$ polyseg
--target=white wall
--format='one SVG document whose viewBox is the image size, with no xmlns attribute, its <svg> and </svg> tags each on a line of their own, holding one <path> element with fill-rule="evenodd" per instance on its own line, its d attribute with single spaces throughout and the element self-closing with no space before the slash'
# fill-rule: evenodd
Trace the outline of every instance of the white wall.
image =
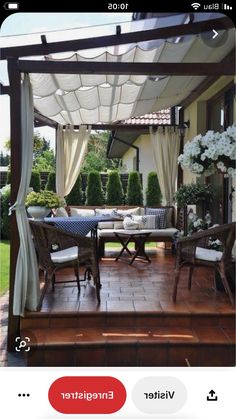
<svg viewBox="0 0 236 419">
<path fill-rule="evenodd" d="M 141 174 L 142 172 L 143 181 L 144 203 L 145 201 L 145 192 L 147 185 L 147 178 L 150 171 L 156 171 L 155 166 L 154 158 L 151 149 L 150 138 L 149 134 L 145 134 L 147 135 L 142 135 L 135 141 L 134 145 L 139 147 L 140 153 L 140 163 L 139 170 Z M 131 171 L 135 170 L 133 167 L 133 159 L 136 155 L 136 150 L 130 148 L 124 155 L 122 159 L 124 165 L 126 165 L 127 171 Z"/>
</svg>

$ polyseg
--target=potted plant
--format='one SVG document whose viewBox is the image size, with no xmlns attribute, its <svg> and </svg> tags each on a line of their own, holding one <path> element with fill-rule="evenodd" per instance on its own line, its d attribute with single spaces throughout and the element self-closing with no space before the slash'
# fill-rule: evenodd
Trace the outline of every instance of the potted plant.
<svg viewBox="0 0 236 419">
<path fill-rule="evenodd" d="M 36 220 L 41 220 L 49 214 L 52 208 L 57 208 L 64 205 L 64 200 L 58 195 L 54 192 L 46 190 L 42 190 L 44 191 L 36 192 L 31 192 L 27 195 L 25 203 L 28 213 Z"/>
<path fill-rule="evenodd" d="M 236 171 L 235 167 L 236 159 L 236 125 L 229 126 L 226 131 L 219 133 L 221 132 L 208 131 L 204 136 L 200 135 L 196 136 L 192 140 L 187 142 L 184 147 L 184 152 L 178 157 L 178 161 L 182 168 L 187 168 L 192 172 L 198 175 L 204 174 L 206 177 L 217 172 L 224 174 L 226 177 L 235 175 Z"/>
<path fill-rule="evenodd" d="M 186 184 L 181 186 L 175 193 L 174 196 L 174 200 L 176 201 L 177 205 L 179 208 L 183 208 L 188 205 L 195 204 L 197 204 L 203 201 L 207 202 L 208 203 L 214 199 L 215 193 L 214 188 L 209 183 L 208 185 L 197 182 L 197 183 Z"/>
</svg>

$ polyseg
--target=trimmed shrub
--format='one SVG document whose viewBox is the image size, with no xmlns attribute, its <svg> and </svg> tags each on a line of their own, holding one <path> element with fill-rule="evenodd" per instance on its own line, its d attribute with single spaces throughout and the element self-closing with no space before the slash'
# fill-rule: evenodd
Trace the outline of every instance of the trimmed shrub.
<svg viewBox="0 0 236 419">
<path fill-rule="evenodd" d="M 98 171 L 90 171 L 88 175 L 87 181 L 86 196 L 86 205 L 95 205 L 100 206 L 104 204 L 104 197 L 100 175 Z"/>
<path fill-rule="evenodd" d="M 139 173 L 136 171 L 129 173 L 127 189 L 127 194 L 126 203 L 129 205 L 137 205 L 142 206 L 143 204 L 143 198 L 142 187 Z"/>
<path fill-rule="evenodd" d="M 33 170 L 31 176 L 30 185 L 28 186 L 32 187 L 35 192 L 39 192 L 41 188 L 41 185 L 40 174 L 37 170 Z M 7 173 L 7 184 L 10 184 L 11 182 L 11 173 L 9 170 Z"/>
<path fill-rule="evenodd" d="M 30 183 L 30 187 L 32 187 L 35 192 L 39 192 L 41 188 L 40 177 L 40 176 L 39 172 L 34 170 L 35 171 L 32 171 Z"/>
<path fill-rule="evenodd" d="M 123 203 L 123 198 L 124 194 L 121 182 L 120 176 L 118 172 L 118 171 L 113 170 L 115 171 L 110 171 L 108 174 L 108 179 L 106 187 L 106 203 L 109 205 L 122 205 Z"/>
<path fill-rule="evenodd" d="M 10 200 L 10 185 L 6 185 L 1 191 L 0 196 L 0 223 L 1 239 L 5 239 L 9 240 L 10 238 L 10 218 L 9 214 Z"/>
<path fill-rule="evenodd" d="M 11 182 L 11 173 L 9 170 L 7 173 L 7 177 L 6 184 L 10 184 Z"/>
<path fill-rule="evenodd" d="M 70 193 L 65 197 L 67 205 L 82 205 L 83 203 L 83 199 L 82 184 L 81 175 L 79 174 L 77 179 Z"/>
<path fill-rule="evenodd" d="M 54 172 L 50 172 L 48 176 L 48 179 L 45 189 L 51 191 L 56 192 L 56 173 Z"/>
<path fill-rule="evenodd" d="M 146 191 L 146 205 L 149 206 L 160 206 L 161 204 L 162 196 L 158 179 L 157 174 L 157 173 L 153 171 L 148 174 L 147 188 Z"/>
</svg>

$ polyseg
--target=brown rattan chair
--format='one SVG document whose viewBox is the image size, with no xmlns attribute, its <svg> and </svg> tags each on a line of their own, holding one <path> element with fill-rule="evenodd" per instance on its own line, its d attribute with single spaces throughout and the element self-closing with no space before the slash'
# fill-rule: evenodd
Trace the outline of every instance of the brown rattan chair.
<svg viewBox="0 0 236 419">
<path fill-rule="evenodd" d="M 100 280 L 97 253 L 96 239 L 77 235 L 57 228 L 42 222 L 29 220 L 37 255 L 39 267 L 45 274 L 45 285 L 41 295 L 40 301 L 37 309 L 40 310 L 44 296 L 50 282 L 52 285 L 52 291 L 55 287 L 55 273 L 59 270 L 68 267 L 73 267 L 77 282 L 78 292 L 80 292 L 79 266 L 85 266 L 85 275 L 90 279 L 92 274 L 93 278 L 98 302 L 100 303 Z"/>
<path fill-rule="evenodd" d="M 236 222 L 215 227 L 196 233 L 189 237 L 184 238 L 177 243 L 176 267 L 175 270 L 175 278 L 173 294 L 173 301 L 176 302 L 177 293 L 177 289 L 180 277 L 180 271 L 183 266 L 189 266 L 188 288 L 191 289 L 192 276 L 194 267 L 197 266 L 204 266 L 211 267 L 218 271 L 220 275 L 224 288 L 229 297 L 231 303 L 234 307 L 234 297 L 227 279 L 227 273 L 232 275 L 232 250 L 235 240 L 235 230 Z M 221 242 L 223 249 L 221 252 L 207 248 L 208 242 L 210 238 L 215 240 L 217 239 Z"/>
</svg>

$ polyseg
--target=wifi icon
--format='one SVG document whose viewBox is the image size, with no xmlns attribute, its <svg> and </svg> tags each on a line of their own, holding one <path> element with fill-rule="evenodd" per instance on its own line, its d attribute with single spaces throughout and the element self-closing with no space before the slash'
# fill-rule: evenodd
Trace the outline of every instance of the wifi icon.
<svg viewBox="0 0 236 419">
<path fill-rule="evenodd" d="M 191 6 L 196 10 L 202 5 L 198 3 L 192 3 Z"/>
</svg>

